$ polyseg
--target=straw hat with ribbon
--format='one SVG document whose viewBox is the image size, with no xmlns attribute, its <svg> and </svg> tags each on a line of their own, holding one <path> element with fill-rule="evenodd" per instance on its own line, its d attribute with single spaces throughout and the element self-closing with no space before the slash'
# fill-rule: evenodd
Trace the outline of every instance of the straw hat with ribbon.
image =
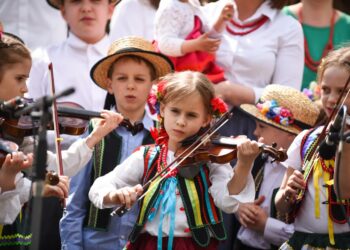
<svg viewBox="0 0 350 250">
<path fill-rule="evenodd" d="M 61 6 L 64 0 L 47 0 L 48 4 L 52 7 L 56 9 L 60 9 Z M 109 0 L 109 2 L 115 4 L 115 5 L 119 3 L 122 0 Z"/>
<path fill-rule="evenodd" d="M 319 109 L 306 95 L 295 89 L 290 87 L 274 84 L 273 84 L 266 87 L 261 97 L 256 105 L 244 104 L 240 106 L 242 110 L 260 121 L 278 128 L 293 134 L 299 134 L 303 129 L 307 129 L 314 126 L 319 114 Z"/>
<path fill-rule="evenodd" d="M 131 55 L 140 57 L 147 61 L 154 66 L 155 72 L 157 78 L 164 76 L 169 73 L 173 71 L 173 65 L 169 59 L 165 56 L 161 54 L 156 52 L 151 42 L 139 37 L 124 37 L 113 42 L 110 47 L 108 52 L 108 56 L 102 59 L 95 64 L 92 68 L 90 72 L 91 77 L 95 83 L 103 89 L 107 89 L 107 84 L 108 72 L 112 64 L 119 58 L 123 56 Z"/>
</svg>

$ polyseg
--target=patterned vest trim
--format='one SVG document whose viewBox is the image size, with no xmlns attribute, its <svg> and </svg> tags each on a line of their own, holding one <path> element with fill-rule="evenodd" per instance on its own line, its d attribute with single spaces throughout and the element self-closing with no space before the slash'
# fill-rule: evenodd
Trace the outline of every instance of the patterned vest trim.
<svg viewBox="0 0 350 250">
<path fill-rule="evenodd" d="M 93 156 L 92 170 L 90 178 L 91 185 L 97 178 L 106 174 L 113 170 L 120 162 L 122 142 L 122 137 L 117 134 L 115 130 L 109 134 L 99 143 L 95 146 Z M 99 209 L 94 206 L 90 201 L 87 205 L 88 209 L 84 222 L 84 226 L 91 228 L 98 231 L 107 231 L 111 218 L 110 214 L 112 209 Z M 149 144 L 154 142 L 149 133 L 148 131 L 143 140 L 142 144 Z M 92 131 L 94 125 L 90 122 L 89 131 Z"/>
<path fill-rule="evenodd" d="M 177 176 L 178 185 L 177 185 L 183 203 L 189 226 L 193 238 L 199 246 L 204 247 L 208 246 L 210 239 L 210 235 L 209 230 L 216 239 L 221 240 L 225 240 L 227 236 L 223 224 L 221 211 L 216 207 L 212 198 L 208 190 L 211 184 L 209 180 L 209 168 L 205 165 L 200 167 L 200 173 L 192 180 Z M 156 200 L 160 192 L 163 181 L 158 184 L 156 180 L 147 188 L 151 190 L 140 203 L 140 212 L 136 223 L 129 237 L 129 239 L 132 243 L 135 242 L 144 226 Z M 145 183 L 157 173 L 157 161 L 159 154 L 159 146 L 150 146 L 145 149 L 144 160 L 145 169 L 143 183 Z"/>
<path fill-rule="evenodd" d="M 26 229 L 25 226 L 25 222 L 27 221 L 23 218 L 22 214 L 25 214 L 25 208 L 24 210 L 23 207 L 21 212 L 17 217 L 13 224 L 9 225 L 0 225 L 0 249 L 7 249 L 7 247 L 14 246 L 27 246 L 31 245 L 32 233 L 31 235 L 29 227 L 28 225 Z"/>
<path fill-rule="evenodd" d="M 334 159 L 328 160 L 323 160 L 319 158 L 317 160 L 313 165 L 318 164 L 323 165 L 329 169 L 325 169 L 321 170 L 329 172 L 331 181 L 322 187 L 327 189 L 327 194 L 328 200 L 321 204 L 329 204 L 328 209 L 329 215 L 333 222 L 340 224 L 343 224 L 347 222 L 346 214 L 348 217 L 350 213 L 350 200 L 345 200 L 341 201 L 337 199 L 334 189 L 333 180 L 333 174 L 334 163 L 335 163 Z M 318 130 L 312 130 L 304 136 L 301 145 L 301 154 L 304 164 L 305 164 L 306 159 L 311 150 L 311 147 L 315 142 L 319 134 Z M 324 164 L 321 164 L 320 161 L 323 161 Z M 308 182 L 310 178 L 308 178 Z M 310 173 L 309 177 L 311 176 Z"/>
</svg>

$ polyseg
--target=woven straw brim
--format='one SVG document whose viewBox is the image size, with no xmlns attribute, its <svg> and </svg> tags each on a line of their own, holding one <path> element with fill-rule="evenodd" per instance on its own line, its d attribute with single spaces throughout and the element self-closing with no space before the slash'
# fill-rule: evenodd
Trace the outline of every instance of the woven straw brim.
<svg viewBox="0 0 350 250">
<path fill-rule="evenodd" d="M 302 93 L 294 88 L 289 87 L 275 84 L 271 84 L 266 87 L 260 99 L 262 101 L 268 101 L 275 100 L 279 106 L 288 109 L 292 114 L 294 119 L 302 123 L 306 126 L 312 127 L 315 125 L 317 118 L 319 114 L 319 110 L 317 106 Z M 293 134 L 298 134 L 304 129 L 299 127 L 294 123 L 286 126 L 269 119 L 264 115 L 260 111 L 255 105 L 248 104 L 244 104 L 239 107 L 244 111 L 244 112 L 254 117 L 260 121 Z"/>
<path fill-rule="evenodd" d="M 290 126 L 285 126 L 277 123 L 271 120 L 266 118 L 256 107 L 255 105 L 248 104 L 244 104 L 240 106 L 240 108 L 243 112 L 264 123 L 272 126 L 282 130 L 296 135 L 300 133 L 301 132 L 300 129 Z"/>
<path fill-rule="evenodd" d="M 111 66 L 118 58 L 129 55 L 132 55 L 140 57 L 147 61 L 154 66 L 156 77 L 157 78 L 164 76 L 169 73 L 173 72 L 173 66 L 171 62 L 167 57 L 160 54 L 156 52 L 148 51 L 143 50 L 135 48 L 125 48 L 127 49 L 122 49 L 113 54 L 102 59 L 93 66 L 90 73 L 91 77 L 95 83 L 103 89 L 107 89 L 108 70 Z"/>
<path fill-rule="evenodd" d="M 62 1 L 63 0 L 47 0 L 47 3 L 52 7 L 56 9 L 60 9 Z M 110 2 L 116 5 L 117 4 L 122 0 L 110 0 Z"/>
</svg>

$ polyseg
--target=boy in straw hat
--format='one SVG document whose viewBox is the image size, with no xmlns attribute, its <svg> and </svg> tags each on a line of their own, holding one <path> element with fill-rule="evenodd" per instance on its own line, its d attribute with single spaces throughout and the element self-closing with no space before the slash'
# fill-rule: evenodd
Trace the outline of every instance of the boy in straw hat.
<svg viewBox="0 0 350 250">
<path fill-rule="evenodd" d="M 255 176 L 256 188 L 256 199 L 254 203 L 241 203 L 236 214 L 239 221 L 243 227 L 240 228 L 235 243 L 235 249 L 270 249 L 274 246 L 279 246 L 290 237 L 294 230 L 293 225 L 289 225 L 284 222 L 282 215 L 276 214 L 273 202 L 273 198 L 282 181 L 286 168 L 279 162 L 274 162 L 268 157 L 261 155 L 256 159 L 252 172 Z M 243 111 L 254 118 L 256 123 L 256 127 L 254 134 L 257 138 L 262 137 L 263 142 L 268 145 L 277 144 L 277 147 L 288 149 L 297 134 L 304 129 L 314 126 L 319 113 L 317 106 L 313 103 L 303 94 L 294 88 L 274 84 L 266 87 L 261 97 L 256 105 L 244 104 L 240 106 Z"/>
<path fill-rule="evenodd" d="M 67 212 L 61 221 L 61 234 L 63 249 L 122 249 L 126 243 L 129 234 L 136 220 L 138 208 L 134 208 L 122 217 L 110 217 L 110 209 L 100 210 L 93 206 L 88 199 L 88 194 L 90 187 L 96 178 L 106 174 L 112 170 L 139 146 L 153 142 L 150 136 L 150 129 L 155 124 L 145 110 L 148 97 L 153 84 L 156 79 L 172 71 L 172 63 L 164 56 L 155 52 L 151 43 L 141 38 L 133 37 L 126 37 L 115 41 L 111 46 L 107 56 L 94 65 L 91 71 L 91 77 L 98 86 L 108 91 L 108 95 L 106 99 L 106 106 L 121 113 L 126 121 L 127 118 L 130 123 L 126 127 L 120 126 L 106 137 L 94 150 L 94 155 L 87 167 L 72 179 L 70 196 L 67 206 Z"/>
</svg>

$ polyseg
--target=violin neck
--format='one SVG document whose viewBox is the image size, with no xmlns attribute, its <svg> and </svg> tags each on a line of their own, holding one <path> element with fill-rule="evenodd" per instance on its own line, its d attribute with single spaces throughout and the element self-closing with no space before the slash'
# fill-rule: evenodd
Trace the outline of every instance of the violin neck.
<svg viewBox="0 0 350 250">
<path fill-rule="evenodd" d="M 79 109 L 64 107 L 59 107 L 58 105 L 57 110 L 59 116 L 63 116 L 77 118 L 88 120 L 92 118 L 102 118 L 99 112 L 92 111 Z"/>
</svg>

